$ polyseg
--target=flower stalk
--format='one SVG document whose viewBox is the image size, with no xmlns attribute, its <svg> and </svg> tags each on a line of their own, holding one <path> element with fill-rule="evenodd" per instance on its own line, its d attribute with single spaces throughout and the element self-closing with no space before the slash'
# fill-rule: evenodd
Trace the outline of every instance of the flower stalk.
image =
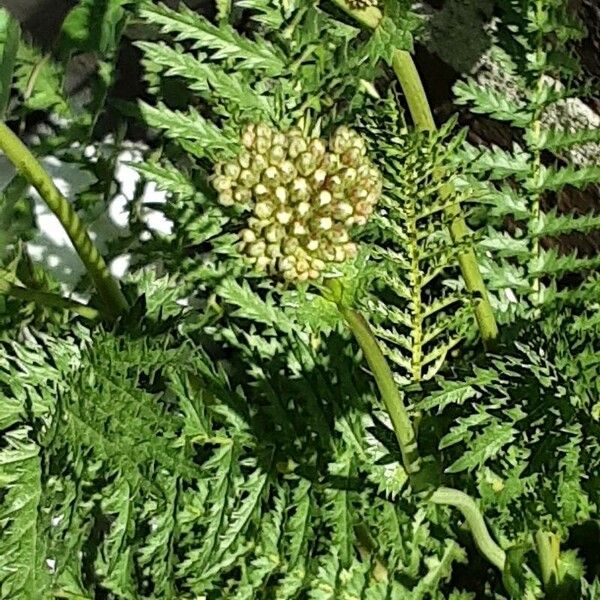
<svg viewBox="0 0 600 600">
<path fill-rule="evenodd" d="M 402 460 L 405 470 L 417 489 L 422 489 L 422 483 L 431 488 L 431 482 L 427 480 L 419 482 L 416 477 L 422 466 L 414 427 L 393 376 L 392 371 L 366 319 L 357 311 L 347 306 L 343 300 L 343 288 L 340 281 L 336 279 L 328 281 L 325 296 L 336 304 L 339 311 L 361 348 L 374 377 L 392 424 L 401 452 Z M 466 520 L 476 545 L 482 554 L 489 562 L 503 571 L 506 558 L 504 552 L 495 542 L 488 531 L 484 518 L 475 501 L 462 491 L 447 487 L 437 487 L 429 497 L 433 503 L 456 507 Z"/>
<path fill-rule="evenodd" d="M 372 372 L 384 403 L 391 420 L 400 448 L 404 467 L 409 476 L 418 473 L 420 466 L 420 461 L 415 433 L 412 423 L 397 387 L 391 370 L 366 319 L 357 311 L 340 306 L 340 311 L 360 346 Z"/>
<path fill-rule="evenodd" d="M 31 152 L 4 122 L 0 122 L 0 148 L 23 176 L 39 193 L 49 208 L 57 217 L 63 226 L 94 283 L 101 300 L 104 315 L 110 319 L 114 319 L 127 309 L 128 304 L 117 281 L 111 274 L 103 258 L 89 236 L 85 226 L 69 202 L 60 192 L 51 178 Z"/>
</svg>

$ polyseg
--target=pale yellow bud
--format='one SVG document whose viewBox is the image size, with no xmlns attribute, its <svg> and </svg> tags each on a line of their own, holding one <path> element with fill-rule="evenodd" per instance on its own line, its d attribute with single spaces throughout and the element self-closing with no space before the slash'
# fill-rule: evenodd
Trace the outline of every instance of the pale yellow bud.
<svg viewBox="0 0 600 600">
<path fill-rule="evenodd" d="M 340 202 L 334 206 L 333 213 L 335 217 L 342 220 L 352 215 L 354 211 L 353 206 L 346 202 Z"/>
<path fill-rule="evenodd" d="M 271 164 L 278 165 L 284 160 L 286 156 L 286 152 L 284 146 L 273 146 L 270 150 L 269 155 L 269 159 Z"/>
<path fill-rule="evenodd" d="M 228 190 L 232 187 L 232 182 L 230 178 L 226 176 L 218 176 L 213 179 L 213 186 L 218 192 L 222 192 Z"/>
<path fill-rule="evenodd" d="M 287 192 L 286 188 L 282 186 L 278 186 L 275 190 L 275 196 L 279 202 L 283 204 L 286 203 L 287 199 Z"/>
<path fill-rule="evenodd" d="M 247 252 L 249 256 L 256 257 L 264 255 L 266 248 L 266 244 L 264 241 L 260 240 L 253 243 L 248 246 Z"/>
<path fill-rule="evenodd" d="M 333 223 L 332 219 L 329 217 L 321 217 L 318 222 L 318 225 L 320 229 L 324 231 L 328 231 L 332 227 Z"/>
<path fill-rule="evenodd" d="M 279 181 L 279 173 L 278 169 L 274 166 L 269 166 L 263 173 L 262 178 L 262 182 L 266 185 L 272 187 L 276 185 Z"/>
<path fill-rule="evenodd" d="M 285 230 L 279 225 L 274 224 L 267 227 L 264 232 L 264 236 L 267 241 L 271 243 L 279 242 L 285 234 Z"/>
<path fill-rule="evenodd" d="M 223 171 L 224 175 L 228 176 L 233 180 L 237 180 L 239 176 L 241 171 L 240 167 L 237 163 L 228 163 L 223 166 Z"/>
<path fill-rule="evenodd" d="M 270 139 L 262 137 L 257 137 L 255 141 L 255 147 L 258 152 L 262 154 L 266 154 L 269 152 L 271 145 Z"/>
<path fill-rule="evenodd" d="M 288 160 L 284 160 L 279 166 L 279 170 L 281 175 L 282 181 L 287 184 L 294 180 L 296 176 L 296 171 L 295 167 L 292 162 Z"/>
<path fill-rule="evenodd" d="M 256 234 L 250 229 L 245 229 L 240 232 L 240 236 L 243 242 L 248 243 L 252 243 L 256 241 Z"/>
<path fill-rule="evenodd" d="M 274 210 L 274 207 L 272 203 L 268 201 L 261 201 L 256 204 L 254 210 L 255 215 L 260 219 L 268 219 L 272 214 Z"/>
<path fill-rule="evenodd" d="M 307 231 L 304 225 L 296 220 L 293 225 L 292 232 L 293 230 L 294 235 L 304 235 L 308 232 Z"/>
<path fill-rule="evenodd" d="M 250 154 L 246 152 L 244 152 L 239 155 L 238 160 L 239 165 L 244 169 L 248 169 L 250 167 L 252 160 Z"/>
<path fill-rule="evenodd" d="M 319 197 L 319 205 L 322 207 L 327 205 L 331 203 L 332 199 L 332 196 L 330 192 L 326 190 L 324 190 L 320 192 Z"/>
<path fill-rule="evenodd" d="M 313 181 L 316 186 L 319 187 L 323 185 L 326 179 L 327 175 L 327 173 L 325 169 L 319 168 L 320 169 L 316 169 L 312 176 Z"/>
<path fill-rule="evenodd" d="M 234 197 L 235 201 L 241 204 L 245 204 L 251 201 L 252 197 L 250 190 L 241 188 L 234 191 Z"/>
<path fill-rule="evenodd" d="M 218 202 L 223 206 L 228 207 L 233 206 L 234 202 L 233 194 L 231 190 L 226 190 L 221 192 L 218 196 Z"/>
<path fill-rule="evenodd" d="M 276 217 L 277 221 L 283 225 L 287 224 L 291 221 L 292 217 L 292 213 L 288 211 L 284 210 L 282 210 L 276 213 Z"/>
<path fill-rule="evenodd" d="M 254 194 L 258 197 L 263 196 L 268 194 L 269 192 L 268 188 L 267 188 L 264 184 L 260 183 L 254 187 Z"/>
<path fill-rule="evenodd" d="M 261 270 L 266 270 L 272 263 L 272 259 L 266 256 L 258 256 L 257 259 L 256 263 L 256 267 Z"/>
<path fill-rule="evenodd" d="M 311 207 L 310 203 L 304 201 L 302 202 L 301 202 L 297 205 L 296 210 L 299 216 L 303 217 L 309 213 L 311 208 Z"/>
<path fill-rule="evenodd" d="M 316 258 L 311 261 L 311 264 L 312 268 L 318 271 L 323 271 L 326 267 L 326 265 L 324 261 L 320 259 Z"/>
</svg>

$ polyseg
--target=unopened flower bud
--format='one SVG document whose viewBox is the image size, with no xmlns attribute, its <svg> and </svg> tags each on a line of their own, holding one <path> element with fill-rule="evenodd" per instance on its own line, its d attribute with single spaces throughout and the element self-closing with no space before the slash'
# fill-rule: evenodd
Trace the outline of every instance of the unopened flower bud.
<svg viewBox="0 0 600 600">
<path fill-rule="evenodd" d="M 245 229 L 240 232 L 240 237 L 243 242 L 247 243 L 251 243 L 256 241 L 256 234 L 250 229 Z"/>
<path fill-rule="evenodd" d="M 251 149 L 253 147 L 256 137 L 255 128 L 254 124 L 250 124 L 245 127 L 242 133 L 241 139 L 242 143 L 247 149 Z"/>
<path fill-rule="evenodd" d="M 263 173 L 262 177 L 262 181 L 266 186 L 271 187 L 276 186 L 279 182 L 279 174 L 278 169 L 274 166 L 269 166 Z"/>
<path fill-rule="evenodd" d="M 272 137 L 273 133 L 272 130 L 267 124 L 263 123 L 260 123 L 256 125 L 256 134 L 258 137 L 262 137 L 267 139 L 270 141 Z"/>
<path fill-rule="evenodd" d="M 238 162 L 242 169 L 247 169 L 250 167 L 252 159 L 251 158 L 250 154 L 247 152 L 242 152 L 238 157 Z"/>
<path fill-rule="evenodd" d="M 269 163 L 265 155 L 260 153 L 254 155 L 254 159 L 252 163 L 251 168 L 254 172 L 258 174 L 269 166 Z"/>
<path fill-rule="evenodd" d="M 296 208 L 296 211 L 300 217 L 304 217 L 305 216 L 309 213 L 311 208 L 310 203 L 303 201 L 298 204 Z"/>
<path fill-rule="evenodd" d="M 346 202 L 340 202 L 335 205 L 333 209 L 333 213 L 336 219 L 343 220 L 348 217 L 352 215 L 354 211 L 352 205 Z"/>
<path fill-rule="evenodd" d="M 223 167 L 223 174 L 230 178 L 234 181 L 237 180 L 240 174 L 241 170 L 240 166 L 237 163 L 232 162 L 226 163 Z"/>
<path fill-rule="evenodd" d="M 214 188 L 219 192 L 224 192 L 222 191 L 229 190 L 232 186 L 232 181 L 228 176 L 221 176 L 215 177 L 212 183 Z"/>
<path fill-rule="evenodd" d="M 321 217 L 318 222 L 318 225 L 321 230 L 326 231 L 330 230 L 333 224 L 332 218 L 328 217 Z"/>
<path fill-rule="evenodd" d="M 261 240 L 253 243 L 248 246 L 247 253 L 253 257 L 257 257 L 263 255 L 266 249 L 266 243 Z"/>
<path fill-rule="evenodd" d="M 282 256 L 281 248 L 280 247 L 279 243 L 272 243 L 267 246 L 266 253 L 266 255 L 272 258 L 278 258 Z"/>
<path fill-rule="evenodd" d="M 287 184 L 293 181 L 296 175 L 296 171 L 295 167 L 292 162 L 288 160 L 284 160 L 279 166 L 279 170 L 281 175 L 282 182 Z"/>
<path fill-rule="evenodd" d="M 260 183 L 254 187 L 254 192 L 255 196 L 260 197 L 268 194 L 269 192 L 268 188 L 264 185 L 264 184 Z"/>
<path fill-rule="evenodd" d="M 296 263 L 296 258 L 293 256 L 285 256 L 279 260 L 278 267 L 283 271 L 287 271 L 294 268 Z"/>
<path fill-rule="evenodd" d="M 261 201 L 255 205 L 254 212 L 256 216 L 260 219 L 268 219 L 272 214 L 274 210 L 274 207 L 272 203 L 268 201 Z"/>
<path fill-rule="evenodd" d="M 277 221 L 283 225 L 286 225 L 291 221 L 292 217 L 292 213 L 286 210 L 281 210 L 276 213 L 276 217 Z"/>
<path fill-rule="evenodd" d="M 290 142 L 288 149 L 288 153 L 291 159 L 295 159 L 302 153 L 306 151 L 307 145 L 303 138 L 297 137 L 299 138 L 293 138 Z"/>
<path fill-rule="evenodd" d="M 239 180 L 240 184 L 246 187 L 252 187 L 258 183 L 258 175 L 252 170 L 248 169 L 244 169 L 240 171 Z"/>
<path fill-rule="evenodd" d="M 294 235 L 305 235 L 307 232 L 306 227 L 301 223 L 297 221 L 293 224 L 292 232 L 293 230 Z"/>
<path fill-rule="evenodd" d="M 233 195 L 235 202 L 243 205 L 248 203 L 251 201 L 252 197 L 250 190 L 244 188 L 240 188 L 235 191 Z"/>
<path fill-rule="evenodd" d="M 226 190 L 222 192 L 221 192 L 218 197 L 218 202 L 223 206 L 228 207 L 233 206 L 234 202 L 233 194 L 231 190 Z"/>
<path fill-rule="evenodd" d="M 262 154 L 267 154 L 271 147 L 271 141 L 269 138 L 261 137 L 256 137 L 255 143 L 255 147 L 258 152 Z"/>
<path fill-rule="evenodd" d="M 272 263 L 272 259 L 266 256 L 258 256 L 256 262 L 256 267 L 260 270 L 266 270 Z"/>
<path fill-rule="evenodd" d="M 314 172 L 316 166 L 316 162 L 313 156 L 309 152 L 302 153 L 296 160 L 295 163 L 297 169 L 302 175 L 307 176 Z"/>
<path fill-rule="evenodd" d="M 320 192 L 319 197 L 319 206 L 323 207 L 328 205 L 330 204 L 332 200 L 332 196 L 330 192 L 326 190 L 324 190 Z"/>
<path fill-rule="evenodd" d="M 346 165 L 350 166 L 354 166 L 359 164 L 361 159 L 361 153 L 359 149 L 353 147 L 348 150 L 342 154 L 342 162 Z"/>
<path fill-rule="evenodd" d="M 348 242 L 343 246 L 345 252 L 348 257 L 353 258 L 357 255 L 358 251 L 357 245 L 353 242 Z"/>
<path fill-rule="evenodd" d="M 327 175 L 327 171 L 324 169 L 320 168 L 315 170 L 312 176 L 312 179 L 315 185 L 318 187 L 322 186 L 325 182 Z"/>
<path fill-rule="evenodd" d="M 272 146 L 269 153 L 269 159 L 270 163 L 274 165 L 278 165 L 284 160 L 286 156 L 286 152 L 284 146 Z"/>
<path fill-rule="evenodd" d="M 280 203 L 284 204 L 287 202 L 287 198 L 288 194 L 286 188 L 282 186 L 278 186 L 275 190 L 275 196 Z"/>
<path fill-rule="evenodd" d="M 272 141 L 272 145 L 274 146 L 278 146 L 285 147 L 287 144 L 287 137 L 284 133 L 280 132 L 279 132 L 274 135 L 273 136 Z"/>
</svg>

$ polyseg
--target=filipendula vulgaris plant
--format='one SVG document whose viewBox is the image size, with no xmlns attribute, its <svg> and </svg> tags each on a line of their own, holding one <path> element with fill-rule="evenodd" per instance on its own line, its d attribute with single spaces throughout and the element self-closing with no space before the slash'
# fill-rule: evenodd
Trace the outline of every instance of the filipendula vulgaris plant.
<svg viewBox="0 0 600 600">
<path fill-rule="evenodd" d="M 445 488 L 436 488 L 421 478 L 422 471 L 418 455 L 413 427 L 396 386 L 392 373 L 368 324 L 364 317 L 345 302 L 343 284 L 338 280 L 333 280 L 324 291 L 328 297 L 337 303 L 342 314 L 360 344 L 376 379 L 394 427 L 402 453 L 405 467 L 416 489 L 424 489 L 434 493 L 425 495 L 434 502 L 456 505 L 463 511 L 477 543 L 487 558 L 495 565 L 502 569 L 504 562 L 504 553 L 491 539 L 475 503 L 461 492 Z M 318 239 L 319 247 L 311 250 L 313 238 L 302 239 L 306 244 L 295 249 L 301 248 L 300 256 L 289 254 L 284 255 L 282 245 L 278 246 L 283 256 L 270 256 L 266 254 L 267 238 L 267 228 L 272 224 L 287 225 L 275 216 L 274 221 L 262 227 L 257 226 L 255 230 L 244 216 L 245 206 L 236 204 L 235 193 L 242 190 L 236 190 L 232 194 L 234 202 L 232 206 L 229 194 L 224 194 L 225 202 L 232 213 L 241 208 L 242 219 L 236 219 L 244 221 L 245 233 L 250 229 L 257 240 L 265 242 L 265 254 L 259 253 L 255 256 L 246 251 L 254 241 L 244 241 L 244 233 L 236 232 L 235 237 L 236 249 L 247 262 L 255 258 L 251 266 L 260 273 L 278 276 L 290 272 L 286 279 L 291 282 L 302 284 L 304 280 L 313 279 L 318 280 L 321 273 L 325 273 L 327 268 L 335 264 L 344 266 L 356 251 L 350 232 L 342 233 L 342 240 L 348 234 L 348 241 L 337 240 L 337 244 L 326 235 Z M 242 61 L 247 60 L 246 67 L 259 65 L 266 70 L 273 71 L 282 68 L 282 59 L 270 46 L 254 47 L 245 40 L 239 39 L 228 29 L 217 30 L 196 16 L 192 17 L 187 13 L 181 19 L 177 14 L 158 8 L 159 17 L 173 29 L 182 28 L 189 37 L 217 47 L 225 55 Z M 145 114 L 151 122 L 164 129 L 171 138 L 183 138 L 182 146 L 194 156 L 205 156 L 202 144 L 206 135 L 208 139 L 207 144 L 213 144 L 211 151 L 218 149 L 228 149 L 233 155 L 238 146 L 231 137 L 223 136 L 221 131 L 198 113 L 192 114 L 190 119 L 163 107 L 156 109 L 145 107 Z M 365 207 L 360 205 L 360 196 L 365 198 L 377 188 L 372 185 L 376 176 L 372 171 L 371 187 L 366 190 L 360 187 L 348 188 L 360 191 L 356 203 L 345 201 L 336 203 L 338 218 L 334 225 L 345 224 L 351 218 L 355 219 L 347 226 L 363 224 L 370 212 Z M 198 75 L 198 82 L 202 93 L 213 92 L 213 88 L 218 89 L 226 94 L 231 93 L 240 87 L 240 78 L 224 77 L 227 73 L 219 71 L 217 76 L 210 80 L 210 86 Z M 153 171 L 165 180 L 172 176 L 170 185 L 182 188 L 186 187 L 185 178 L 173 176 L 173 171 L 160 171 L 148 167 L 148 173 Z M 415 121 L 427 125 L 429 117 L 422 102 L 414 102 L 414 96 L 408 96 L 415 108 Z M 316 216 L 317 230 L 323 232 L 331 231 L 334 227 L 333 216 Z M 247 202 L 254 211 L 260 202 L 255 197 L 256 188 L 252 188 L 251 197 L 247 193 L 240 196 L 240 203 Z M 315 215 L 320 215 L 321 189 L 318 196 L 309 196 L 309 203 Z M 405 66 L 411 63 L 404 54 L 395 55 L 397 70 L 402 74 Z M 191 78 L 193 71 L 186 67 L 195 67 L 202 75 L 206 73 L 200 60 L 185 63 L 186 71 Z M 471 268 L 465 269 L 472 282 L 473 270 L 470 255 L 466 252 L 459 258 L 466 266 L 470 262 Z M 265 103 L 258 98 L 242 85 L 243 90 L 254 103 L 254 108 L 264 107 Z M 460 237 L 460 222 L 455 213 L 451 225 L 454 237 Z M 347 130 L 342 129 L 342 139 L 352 138 L 360 147 L 362 143 L 358 137 Z M 319 249 L 323 242 L 324 254 L 315 258 L 325 263 L 312 264 L 315 257 L 309 254 Z M 271 215 L 284 214 L 283 221 L 288 219 L 289 211 L 282 210 L 279 204 L 279 210 L 275 211 L 275 206 Z M 166 47 L 159 48 L 153 47 L 154 51 L 163 58 L 169 54 Z M 331 179 L 326 187 L 336 182 L 337 172 L 328 173 Z M 485 298 L 481 297 L 476 301 L 479 307 L 485 307 Z M 351 161 L 352 155 L 350 147 L 350 164 L 344 167 L 358 170 Z M 292 238 L 302 236 L 301 230 L 295 232 L 291 229 Z M 345 202 L 350 206 L 352 213 L 348 213 L 348 208 L 339 208 Z M 235 186 L 228 187 L 220 185 L 226 189 L 218 190 L 219 195 Z M 148 6 L 147 11 L 151 14 L 158 9 Z M 278 131 L 274 129 L 270 132 L 273 137 L 279 135 Z M 292 256 L 297 260 L 279 263 Z M 335 151 L 335 145 L 330 141 L 330 150 Z M 264 240 L 258 240 L 258 234 L 262 235 L 264 230 Z M 298 211 L 301 201 L 296 204 L 296 213 L 305 209 Z M 323 224 L 322 219 L 331 219 L 331 228 L 327 220 Z M 284 236 L 290 235 L 289 230 L 284 229 Z M 178 68 L 177 64 L 170 64 L 169 68 Z M 340 133 L 339 129 L 333 136 L 332 140 Z M 217 177 L 224 174 L 218 174 L 213 183 L 218 182 Z M 266 163 L 265 172 L 271 167 Z M 254 134 L 260 127 L 256 124 Z M 457 206 L 448 207 L 455 211 Z M 297 168 L 303 168 L 302 162 Z M 225 181 L 228 185 L 234 181 Z M 277 254 L 276 247 L 272 253 Z M 304 134 L 305 139 L 311 137 Z M 274 194 L 279 186 L 275 186 Z M 216 569 L 221 563 L 214 565 Z M 173 59 L 173 53 L 168 58 Z M 304 177 L 300 171 L 299 177 Z M 216 540 L 216 534 L 211 537 Z M 367 191 L 366 197 L 362 192 Z M 299 261 L 302 268 L 298 268 Z M 234 173 L 226 176 L 231 177 Z"/>
<path fill-rule="evenodd" d="M 337 174 L 318 168 L 311 152 L 295 156 L 287 163 L 288 155 L 276 149 L 275 160 L 285 164 L 282 174 L 265 154 L 271 150 L 273 138 L 282 143 L 291 129 L 264 125 L 262 120 L 235 131 L 232 120 L 223 122 L 219 128 L 195 111 L 187 114 L 162 107 L 143 106 L 143 113 L 149 123 L 158 127 L 186 151 L 197 157 L 218 156 L 224 149 L 229 156 L 212 174 L 212 183 L 227 216 L 228 254 L 241 256 L 253 275 L 262 274 L 300 284 L 317 279 L 333 264 L 343 265 L 356 251 L 347 226 L 364 222 L 370 211 L 358 201 L 361 195 L 366 199 L 377 186 L 361 189 L 356 198 L 334 198 Z M 190 39 L 200 48 L 219 48 L 212 71 L 213 82 L 209 87 L 194 74 L 208 73 L 201 59 L 191 60 L 190 56 L 174 65 L 175 55 L 161 44 L 143 44 L 150 61 L 151 85 L 157 86 L 156 70 L 183 77 L 214 102 L 216 91 L 218 112 L 233 111 L 239 121 L 248 123 L 247 115 L 262 105 L 268 109 L 270 96 L 257 96 L 255 89 L 264 89 L 264 80 L 269 81 L 269 87 L 292 93 L 292 98 L 283 97 L 290 110 L 270 115 L 273 122 L 297 122 L 304 106 L 318 106 L 322 112 L 336 97 L 324 99 L 312 80 L 290 85 L 279 80 L 285 72 L 281 57 L 270 44 L 238 40 L 233 29 L 218 30 L 184 10 L 183 17 L 165 8 L 148 5 L 143 10 L 144 14 L 162 26 L 164 32 L 176 33 L 179 40 Z M 343 291 L 334 279 L 324 291 L 337 304 L 363 349 L 375 376 L 399 442 L 406 470 L 416 484 L 422 475 L 413 428 L 388 364 L 364 317 L 345 304 Z M 462 244 L 458 258 L 484 338 L 489 341 L 495 337 L 495 324 L 472 251 L 464 241 L 467 235 L 457 202 L 444 207 L 453 239 Z M 492 563 L 502 569 L 505 554 L 491 539 L 474 502 L 455 490 L 439 488 L 431 498 L 445 504 L 454 504 L 464 511 L 479 546 Z M 420 129 L 430 130 L 434 128 L 428 105 L 420 96 L 422 89 L 409 55 L 400 49 L 391 51 L 393 65 L 405 90 L 414 118 Z M 181 177 L 154 165 L 143 170 L 167 189 L 182 189 Z M 353 153 L 358 161 L 362 151 L 360 137 L 334 132 L 328 146 L 322 141 L 313 143 L 315 153 L 325 158 L 327 150 L 336 152 L 335 139 L 354 138 L 358 146 Z M 298 25 L 312 12 L 308 9 L 298 13 L 293 30 L 283 30 L 287 37 L 275 36 L 279 48 L 295 37 Z M 376 28 L 383 15 L 371 7 L 356 14 L 360 22 Z M 251 5 L 258 10 L 257 20 L 262 23 L 282 22 L 275 12 Z M 291 135 L 302 146 L 310 146 L 312 136 L 301 127 L 301 135 L 292 128 Z M 230 55 L 240 71 L 235 78 L 219 61 Z M 309 44 L 293 65 L 295 77 L 304 72 L 300 66 L 305 55 L 315 51 Z M 249 99 L 244 107 L 231 94 L 236 85 Z M 318 173 L 317 184 L 308 186 L 303 171 Z M 239 297 L 232 302 L 241 305 L 247 298 L 247 289 L 237 285 Z M 344 167 L 352 180 L 357 166 L 352 166 L 353 156 Z M 259 157 L 254 171 L 248 147 Z M 296 57 L 302 45 L 302 35 L 293 50 Z M 313 97 L 303 96 L 305 86 L 312 90 Z M 296 171 L 297 183 L 286 179 Z M 339 3 L 342 8 L 354 14 L 349 6 Z M 306 216 L 315 217 L 307 227 Z M 252 74 L 247 72 L 251 64 L 256 67 Z M 355 74 L 348 71 L 347 77 L 350 82 Z M 325 172 L 324 187 L 318 184 Z M 316 193 L 310 199 L 306 194 L 310 190 Z M 258 153 L 252 144 L 261 144 Z M 307 72 L 315 76 L 311 66 Z M 222 297 L 225 285 L 218 292 Z M 352 64 L 352 57 L 344 65 Z"/>
</svg>

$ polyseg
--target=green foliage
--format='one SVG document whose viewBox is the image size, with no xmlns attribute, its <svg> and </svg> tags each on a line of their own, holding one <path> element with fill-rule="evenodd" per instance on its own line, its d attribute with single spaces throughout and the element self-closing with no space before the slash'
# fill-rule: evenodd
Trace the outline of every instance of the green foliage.
<svg viewBox="0 0 600 600">
<path fill-rule="evenodd" d="M 44 123 L 53 132 L 39 142 L 38 151 L 81 163 L 99 177 L 90 197 L 111 199 L 111 178 L 123 131 L 95 164 L 80 149 L 94 139 L 98 119 L 104 112 L 124 33 L 141 52 L 148 92 L 135 114 L 147 131 L 143 162 L 131 163 L 147 183 L 166 194 L 166 202 L 148 204 L 172 221 L 172 234 L 137 240 L 136 210 L 124 245 L 138 263 L 123 285 L 133 307 L 111 327 L 81 322 L 68 314 L 0 297 L 0 598 L 139 599 L 150 598 L 485 600 L 599 597 L 597 530 L 600 489 L 599 277 L 597 257 L 564 253 L 559 246 L 565 236 L 594 234 L 600 224 L 598 214 L 566 214 L 553 201 L 566 186 L 583 188 L 599 181 L 598 165 L 573 161 L 573 150 L 599 141 L 597 130 L 550 127 L 547 112 L 581 92 L 568 81 L 576 66 L 563 47 L 581 34 L 562 0 L 500 1 L 490 54 L 515 86 L 512 95 L 469 79 L 456 85 L 458 103 L 512 127 L 520 135 L 512 147 L 474 148 L 452 118 L 436 132 L 416 132 L 408 128 L 391 82 L 390 60 L 397 49 L 410 49 L 418 24 L 408 2 L 381 2 L 383 20 L 368 34 L 332 5 L 301 0 L 216 2 L 214 20 L 180 2 L 177 10 L 153 1 L 82 1 L 70 12 L 51 56 L 18 37 L 14 24 L 0 15 L 0 106 L 19 127 L 33 110 L 46 112 Z M 362 352 L 357 351 L 326 283 L 292 286 L 250 272 L 237 246 L 242 207 L 220 206 L 210 178 L 217 163 L 237 156 L 242 126 L 262 121 L 280 132 L 294 125 L 326 138 L 340 123 L 358 129 L 386 182 L 377 213 L 359 234 L 359 255 L 339 265 L 340 306 L 358 310 L 371 325 L 414 422 L 423 468 L 435 481 L 470 493 L 507 562 L 501 574 L 485 563 L 456 510 L 430 501 L 431 489 L 420 490 L 404 470 L 395 433 Z M 30 264 L 22 241 L 31 234 L 33 216 L 24 181 L 15 176 L 0 198 L 0 278 L 36 289 L 58 291 L 58 286 Z M 493 354 L 483 355 L 475 340 L 471 303 L 457 267 L 466 246 L 475 240 L 505 325 Z M 68 59 L 80 52 L 98 53 L 100 65 L 85 95 L 70 94 L 65 87 Z M 452 243 L 448 213 L 460 205 L 480 231 Z M 539 540 L 560 540 L 544 564 Z"/>
<path fill-rule="evenodd" d="M 437 381 L 416 404 L 429 415 L 435 429 L 444 424 L 437 436 L 437 445 L 444 455 L 445 472 L 452 474 L 472 472 L 475 476 L 479 495 L 499 539 L 528 541 L 528 533 L 541 527 L 559 533 L 565 540 L 570 528 L 593 518 L 600 500 L 596 478 L 588 476 L 600 467 L 598 386 L 597 375 L 600 366 L 596 350 L 597 328 L 582 332 L 577 324 L 585 315 L 576 317 L 566 312 L 560 319 L 541 325 L 517 325 L 522 328 L 520 338 L 528 342 L 510 342 L 489 365 L 457 366 L 452 376 Z"/>
<path fill-rule="evenodd" d="M 566 276 L 577 274 L 576 281 L 598 268 L 598 257 L 578 255 L 575 251 L 559 249 L 570 239 L 577 239 L 598 229 L 600 222 L 595 212 L 579 217 L 568 211 L 558 212 L 556 199 L 565 189 L 584 188 L 600 182 L 600 167 L 593 157 L 597 154 L 598 130 L 578 125 L 564 125 L 567 99 L 577 97 L 578 90 L 570 83 L 577 72 L 577 65 L 569 53 L 569 45 L 583 37 L 582 26 L 564 1 L 543 0 L 518 3 L 506 0 L 500 3 L 501 17 L 488 58 L 501 79 L 478 82 L 475 78 L 460 82 L 454 87 L 457 101 L 468 106 L 470 110 L 510 124 L 518 133 L 520 141 L 509 148 L 467 146 L 461 159 L 470 165 L 470 172 L 481 184 L 482 216 L 488 229 L 481 245 L 490 288 L 500 292 L 500 305 L 508 320 L 515 311 L 522 314 L 545 304 L 558 286 L 562 286 Z M 593 162 L 583 164 L 572 151 L 587 147 Z M 502 298 L 508 293 L 516 298 L 517 305 L 513 307 Z"/>
<path fill-rule="evenodd" d="M 373 400 L 345 340 L 334 335 L 317 352 L 293 335 L 281 343 L 287 350 L 268 361 L 257 359 L 250 372 L 242 354 L 233 351 L 222 365 L 214 365 L 191 339 L 89 330 L 77 326 L 68 337 L 30 336 L 25 343 L 4 342 L 5 357 L 0 369 L 3 408 L 0 422 L 8 443 L 0 451 L 3 528 L 0 576 L 4 596 L 14 598 L 47 597 L 182 598 L 205 597 L 268 598 L 336 598 L 349 593 L 371 597 L 442 598 L 437 589 L 451 574 L 451 565 L 466 558 L 454 540 L 433 537 L 424 510 L 409 511 L 379 491 L 397 464 L 391 457 L 373 471 L 373 458 L 386 456 L 387 450 L 370 431 L 374 423 L 365 419 L 365 404 Z M 163 305 L 172 287 L 165 279 L 152 292 Z"/>
<path fill-rule="evenodd" d="M 385 346 L 401 380 L 405 382 L 417 382 L 432 378 L 444 363 L 449 352 L 461 342 L 468 333 L 471 320 L 466 294 L 456 279 L 457 258 L 462 248 L 451 242 L 444 210 L 469 198 L 460 190 L 458 173 L 453 164 L 454 153 L 463 140 L 463 136 L 451 137 L 452 121 L 437 133 L 416 133 L 408 131 L 394 106 L 395 101 L 390 98 L 388 118 L 382 118 L 386 107 L 376 103 L 372 116 L 364 121 L 364 130 L 369 134 L 378 163 L 386 177 L 385 195 L 370 234 L 370 246 L 376 277 L 370 296 L 365 301 L 365 308 L 375 325 L 375 332 Z"/>
</svg>

